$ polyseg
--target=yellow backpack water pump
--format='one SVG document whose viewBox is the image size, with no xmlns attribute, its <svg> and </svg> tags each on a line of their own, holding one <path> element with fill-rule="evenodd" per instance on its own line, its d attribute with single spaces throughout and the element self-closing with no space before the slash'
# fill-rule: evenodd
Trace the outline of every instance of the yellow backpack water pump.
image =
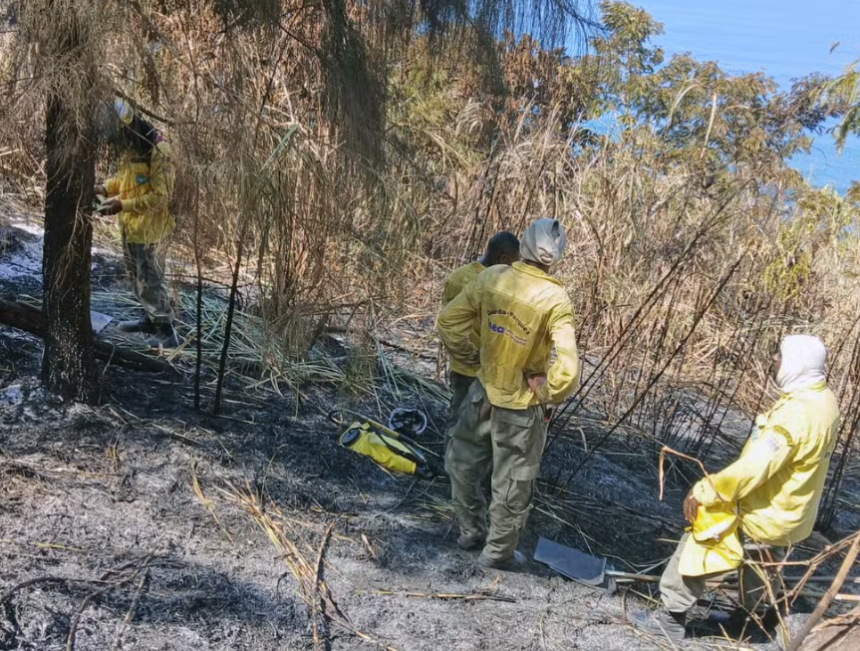
<svg viewBox="0 0 860 651">
<path fill-rule="evenodd" d="M 368 457 L 384 469 L 399 473 L 413 475 L 428 479 L 435 476 L 435 472 L 418 444 L 406 435 L 358 413 L 339 411 L 329 413 L 329 419 L 341 426 L 346 422 L 341 416 L 346 414 L 355 419 L 338 435 L 338 442 L 341 446 Z"/>
</svg>

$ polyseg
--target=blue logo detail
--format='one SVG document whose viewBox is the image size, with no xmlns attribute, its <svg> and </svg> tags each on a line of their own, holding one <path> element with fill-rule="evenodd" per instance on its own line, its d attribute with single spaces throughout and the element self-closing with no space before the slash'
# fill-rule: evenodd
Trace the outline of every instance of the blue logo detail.
<svg viewBox="0 0 860 651">
<path fill-rule="evenodd" d="M 135 176 L 135 181 L 136 185 L 142 185 L 148 183 L 149 179 L 148 175 L 139 174 Z"/>
</svg>

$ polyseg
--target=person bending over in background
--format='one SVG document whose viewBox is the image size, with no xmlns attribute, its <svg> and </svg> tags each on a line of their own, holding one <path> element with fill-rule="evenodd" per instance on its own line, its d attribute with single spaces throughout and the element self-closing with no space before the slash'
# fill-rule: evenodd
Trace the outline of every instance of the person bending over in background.
<svg viewBox="0 0 860 651">
<path fill-rule="evenodd" d="M 444 286 L 442 304 L 443 308 L 456 298 L 467 284 L 473 281 L 484 269 L 500 264 L 509 266 L 520 259 L 519 241 L 515 235 L 506 231 L 495 234 L 488 242 L 485 252 L 478 260 L 462 266 L 453 271 L 447 279 Z M 478 372 L 478 365 L 463 363 L 451 356 L 450 363 L 449 383 L 452 391 L 448 420 L 446 424 L 446 448 L 450 437 L 451 430 L 456 422 L 458 410 Z M 471 337 L 473 344 L 477 347 L 480 341 L 480 331 L 476 324 Z"/>
<path fill-rule="evenodd" d="M 837 400 L 825 382 L 826 347 L 817 337 L 793 334 L 782 341 L 779 354 L 774 358 L 776 383 L 783 395 L 768 412 L 756 418 L 755 427 L 738 460 L 720 472 L 705 478 L 696 483 L 683 504 L 684 516 L 692 525 L 692 532 L 684 536 L 661 578 L 662 610 L 631 613 L 630 622 L 640 630 L 680 640 L 684 637 L 687 612 L 703 594 L 708 579 L 740 567 L 741 599 L 745 613 L 765 613 L 778 589 L 780 564 L 787 558 L 788 547 L 804 540 L 812 533 L 840 422 Z"/>
<path fill-rule="evenodd" d="M 516 549 L 531 507 L 532 494 L 546 440 L 546 406 L 563 401 L 576 387 L 580 374 L 571 301 L 561 284 L 549 275 L 550 268 L 561 259 L 565 246 L 565 233 L 559 221 L 540 218 L 524 231 L 520 249 L 523 260 L 509 267 L 498 265 L 485 270 L 441 311 L 437 324 L 442 339 L 454 360 L 480 369 L 460 408 L 446 454 L 446 467 L 452 482 L 452 498 L 460 529 L 459 546 L 464 549 L 484 548 L 477 562 L 488 568 L 515 569 L 526 560 Z M 482 479 L 492 466 L 491 499 L 488 531 L 485 500 L 481 488 Z M 480 341 L 477 347 L 472 339 L 474 330 L 480 328 Z M 551 347 L 555 346 L 556 360 L 551 362 Z"/>
<path fill-rule="evenodd" d="M 172 348 L 180 344 L 174 325 L 174 313 L 164 277 L 163 243 L 174 229 L 174 221 L 168 210 L 168 202 L 174 187 L 175 171 L 170 146 L 153 126 L 136 114 L 130 105 L 122 100 L 116 100 L 114 107 L 121 124 L 121 141 L 123 149 L 119 162 L 116 176 L 95 187 L 95 193 L 109 198 L 100 206 L 99 213 L 107 215 L 118 215 L 124 258 L 136 295 L 146 313 L 143 319 L 119 323 L 119 329 L 128 332 L 140 332 L 153 335 L 147 342 L 152 347 Z"/>
</svg>

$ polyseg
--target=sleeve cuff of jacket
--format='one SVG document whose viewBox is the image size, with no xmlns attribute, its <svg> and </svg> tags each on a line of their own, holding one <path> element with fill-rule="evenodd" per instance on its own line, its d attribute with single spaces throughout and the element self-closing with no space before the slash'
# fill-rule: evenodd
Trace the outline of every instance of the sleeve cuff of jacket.
<svg viewBox="0 0 860 651">
<path fill-rule="evenodd" d="M 710 507 L 720 503 L 723 501 L 717 492 L 712 488 L 711 483 L 714 479 L 702 478 L 693 488 L 692 494 L 701 505 L 706 507 Z"/>
</svg>

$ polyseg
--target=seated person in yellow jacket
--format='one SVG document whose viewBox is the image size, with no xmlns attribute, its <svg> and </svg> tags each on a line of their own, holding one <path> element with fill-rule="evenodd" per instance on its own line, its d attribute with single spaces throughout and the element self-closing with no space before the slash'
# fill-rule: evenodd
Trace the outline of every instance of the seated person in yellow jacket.
<svg viewBox="0 0 860 651">
<path fill-rule="evenodd" d="M 465 286 L 474 280 L 484 269 L 500 264 L 508 266 L 519 260 L 519 241 L 515 235 L 509 232 L 500 232 L 490 238 L 484 253 L 478 260 L 462 266 L 453 271 L 445 283 L 442 302 L 443 308 L 458 296 Z M 461 362 L 451 356 L 450 365 L 449 382 L 452 392 L 446 438 L 450 436 L 450 431 L 456 420 L 458 410 L 478 372 L 478 366 Z M 472 338 L 473 343 L 478 347 L 480 332 L 476 325 Z"/>
<path fill-rule="evenodd" d="M 765 611 L 778 583 L 779 566 L 786 558 L 789 547 L 804 540 L 812 533 L 839 427 L 838 401 L 825 382 L 826 348 L 817 337 L 793 334 L 782 341 L 779 354 L 775 358 L 775 380 L 783 395 L 768 412 L 757 417 L 755 427 L 738 460 L 723 470 L 700 480 L 693 488 L 684 503 L 684 517 L 693 524 L 692 531 L 683 537 L 661 579 L 662 610 L 631 613 L 631 621 L 638 629 L 679 640 L 684 637 L 687 612 L 704 592 L 707 579 L 740 567 L 741 599 L 746 612 Z"/>
<path fill-rule="evenodd" d="M 114 108 L 121 124 L 122 151 L 116 175 L 95 188 L 96 194 L 111 198 L 101 206 L 99 213 L 118 216 L 125 262 L 136 296 L 145 310 L 145 318 L 119 323 L 120 329 L 129 332 L 140 332 L 153 335 L 147 342 L 153 347 L 174 347 L 180 344 L 174 326 L 174 313 L 165 281 L 162 243 L 174 230 L 174 221 L 168 210 L 168 203 L 174 186 L 175 170 L 170 146 L 153 126 L 134 112 L 131 106 L 123 100 L 116 100 Z"/>
<path fill-rule="evenodd" d="M 452 482 L 452 498 L 460 529 L 459 545 L 465 549 L 483 548 L 478 562 L 486 568 L 516 569 L 525 559 L 516 549 L 530 510 L 533 486 L 538 473 L 546 438 L 545 406 L 563 401 L 576 387 L 580 374 L 571 302 L 562 285 L 548 274 L 551 267 L 561 259 L 565 246 L 565 232 L 557 220 L 541 219 L 528 226 L 521 239 L 522 260 L 509 267 L 498 265 L 485 270 L 441 311 L 437 324 L 442 340 L 453 358 L 461 363 L 479 367 L 478 374 L 460 408 L 446 454 L 446 467 Z M 481 485 L 484 475 L 492 468 L 488 530 L 486 504 Z M 473 331 L 480 328 L 479 347 L 473 342 Z M 556 360 L 551 364 L 551 348 L 555 346 Z"/>
</svg>

